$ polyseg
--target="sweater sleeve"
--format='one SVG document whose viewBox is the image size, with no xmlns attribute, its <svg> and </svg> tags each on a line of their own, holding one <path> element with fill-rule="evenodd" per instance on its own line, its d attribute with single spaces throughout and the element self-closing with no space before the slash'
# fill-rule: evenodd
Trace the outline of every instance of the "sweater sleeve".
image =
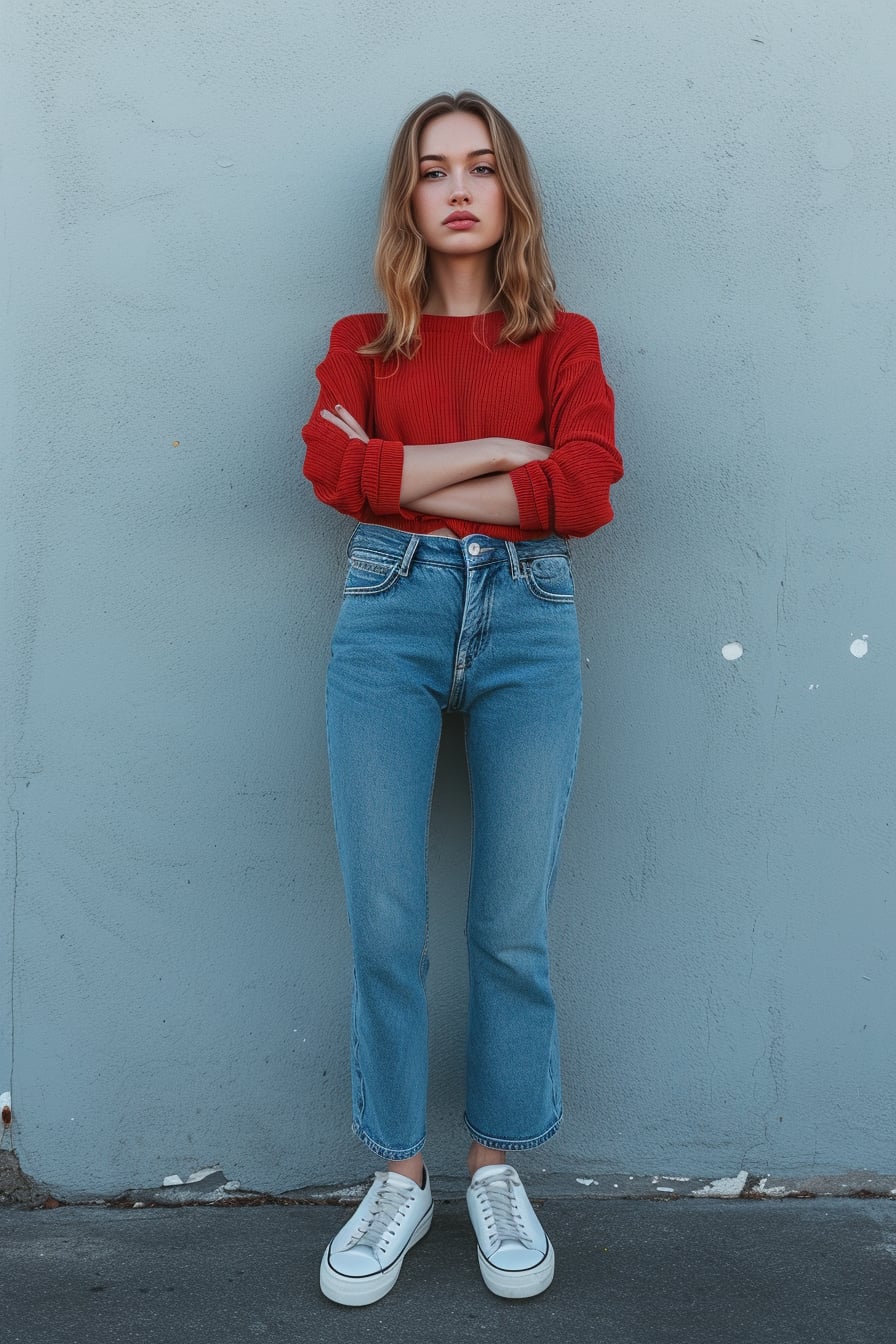
<svg viewBox="0 0 896 1344">
<path fill-rule="evenodd" d="M 553 449 L 545 461 L 530 462 L 509 473 L 518 501 L 521 528 L 553 532 L 563 536 L 587 536 L 612 519 L 614 514 L 609 497 L 609 487 L 623 476 L 623 463 L 615 444 L 614 427 L 614 395 L 603 373 L 596 329 L 591 320 L 578 314 L 573 337 L 567 344 L 550 378 L 551 393 L 548 417 L 548 441 Z"/>
<path fill-rule="evenodd" d="M 300 431 L 307 448 L 303 469 L 304 476 L 311 481 L 315 494 L 319 500 L 351 516 L 370 515 L 394 515 L 400 513 L 400 491 L 404 459 L 403 443 L 372 436 L 365 445 L 359 438 L 353 438 L 319 414 L 324 408 L 334 412 L 337 401 L 369 432 L 371 426 L 373 371 L 373 359 L 356 353 L 356 347 L 365 341 L 356 323 L 348 316 L 336 322 L 332 329 L 327 354 L 315 370 L 320 390 L 309 420 Z"/>
</svg>

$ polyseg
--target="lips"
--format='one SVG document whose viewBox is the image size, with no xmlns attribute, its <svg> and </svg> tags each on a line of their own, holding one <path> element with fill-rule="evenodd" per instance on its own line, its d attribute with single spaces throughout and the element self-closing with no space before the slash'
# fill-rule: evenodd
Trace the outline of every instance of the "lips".
<svg viewBox="0 0 896 1344">
<path fill-rule="evenodd" d="M 479 222 L 477 217 L 470 212 L 462 211 L 455 211 L 443 220 L 443 224 L 461 221 Z"/>
</svg>

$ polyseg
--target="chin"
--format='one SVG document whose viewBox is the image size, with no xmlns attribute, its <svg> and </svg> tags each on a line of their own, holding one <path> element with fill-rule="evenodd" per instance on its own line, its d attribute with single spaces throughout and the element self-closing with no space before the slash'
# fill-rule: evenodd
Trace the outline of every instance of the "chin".
<svg viewBox="0 0 896 1344">
<path fill-rule="evenodd" d="M 501 240 L 500 233 L 497 237 L 477 235 L 470 231 L 451 234 L 448 239 L 442 234 L 437 241 L 428 245 L 435 250 L 448 254 L 472 254 L 488 250 L 495 247 Z"/>
</svg>

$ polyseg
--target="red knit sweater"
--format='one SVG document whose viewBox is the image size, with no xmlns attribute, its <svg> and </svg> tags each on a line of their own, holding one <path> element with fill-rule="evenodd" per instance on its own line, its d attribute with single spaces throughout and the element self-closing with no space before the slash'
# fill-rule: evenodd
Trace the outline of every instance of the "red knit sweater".
<svg viewBox="0 0 896 1344">
<path fill-rule="evenodd" d="M 366 313 L 344 317 L 333 325 L 328 353 L 315 370 L 321 390 L 302 437 L 308 447 L 303 470 L 319 500 L 358 520 L 423 534 L 448 525 L 458 535 L 481 533 L 513 540 L 590 534 L 613 518 L 608 488 L 623 475 L 622 459 L 614 443 L 614 395 L 603 374 L 595 325 L 585 316 L 560 310 L 555 331 L 539 334 L 518 345 L 495 343 L 505 316 L 498 310 L 469 317 L 420 316 L 421 346 L 411 360 L 383 361 L 355 352 L 381 330 L 384 314 Z M 508 473 L 518 500 L 520 527 L 439 517 L 402 508 L 399 500 L 405 444 L 447 443 L 489 436 L 510 437 L 553 447 L 547 460 L 524 464 Z M 352 438 L 319 414 L 324 407 L 334 412 L 336 402 L 344 406 L 370 435 L 368 444 Z"/>
</svg>

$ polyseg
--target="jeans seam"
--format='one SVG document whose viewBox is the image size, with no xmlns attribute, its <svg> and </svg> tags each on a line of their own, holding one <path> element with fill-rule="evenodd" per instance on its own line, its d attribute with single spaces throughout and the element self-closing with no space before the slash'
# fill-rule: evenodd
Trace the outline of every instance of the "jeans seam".
<svg viewBox="0 0 896 1344">
<path fill-rule="evenodd" d="M 561 813 L 561 819 L 555 839 L 553 855 L 546 890 L 546 904 L 549 908 L 558 871 L 561 843 L 566 826 L 569 803 L 576 772 L 581 739 L 582 718 L 583 702 L 579 700 L 578 723 L 576 734 L 576 743 L 568 778 Z"/>
<path fill-rule="evenodd" d="M 350 1055 L 351 1059 L 351 1069 L 356 1078 L 358 1097 L 358 1109 L 359 1123 L 362 1123 L 366 1108 L 366 1093 L 360 1059 L 360 1034 L 358 1029 L 357 998 L 357 982 L 355 965 L 353 959 L 352 970 L 353 992 L 353 1005 L 351 1017 L 352 1027 L 352 1035 Z"/>
<path fill-rule="evenodd" d="M 468 864 L 469 875 L 464 930 L 465 939 L 468 939 L 470 907 L 474 878 L 474 864 L 476 829 L 476 812 L 472 773 L 469 757 L 469 714 L 465 713 L 463 717 L 464 727 L 464 745 L 470 803 L 470 840 Z M 472 987 L 468 954 L 468 992 Z"/>
<path fill-rule="evenodd" d="M 476 830 L 476 817 L 475 796 L 469 754 L 469 714 L 464 714 L 464 748 L 470 800 L 470 841 L 468 867 L 469 873 L 464 930 L 465 943 L 467 948 L 468 992 L 468 1005 L 472 998 L 473 981 L 469 945 L 469 921 L 474 879 L 474 865 Z M 466 1123 L 466 1109 L 463 1116 Z"/>
<path fill-rule="evenodd" d="M 424 938 L 418 966 L 418 974 L 425 989 L 425 981 L 423 973 L 423 964 L 428 948 L 429 926 L 429 886 L 428 863 L 431 816 L 435 780 L 439 751 L 438 742 L 433 760 L 426 821 L 424 832 L 424 881 L 425 915 Z"/>
<path fill-rule="evenodd" d="M 365 1095 L 358 1047 L 359 1043 L 356 1028 L 357 1019 L 355 995 L 356 991 L 356 969 L 353 951 L 352 953 L 352 988 L 350 1022 L 350 1077 L 357 1077 L 358 1107 L 359 1120 L 363 1119 L 365 1104 Z M 330 773 L 331 793 L 331 809 L 334 833 L 338 852 L 340 852 L 339 827 L 337 819 L 337 811 L 332 779 Z M 329 764 L 331 732 L 328 694 L 325 690 L 325 731 Z M 347 903 L 345 907 L 347 921 L 351 933 L 351 917 Z"/>
</svg>

